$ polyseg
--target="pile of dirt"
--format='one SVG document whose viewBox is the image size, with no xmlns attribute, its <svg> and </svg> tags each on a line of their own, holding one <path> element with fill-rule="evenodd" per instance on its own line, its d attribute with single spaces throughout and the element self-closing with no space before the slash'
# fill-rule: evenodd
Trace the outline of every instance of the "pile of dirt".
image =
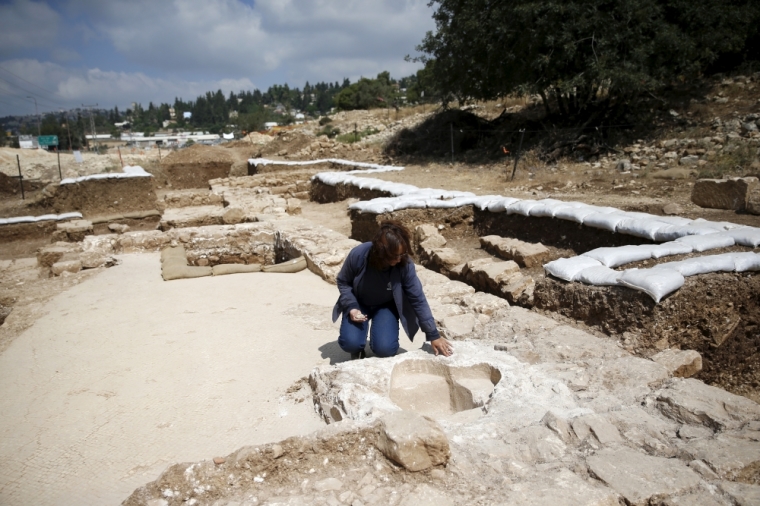
<svg viewBox="0 0 760 506">
<path fill-rule="evenodd" d="M 299 151 L 308 146 L 314 141 L 314 136 L 304 131 L 287 130 L 279 132 L 274 138 L 273 141 L 264 146 L 260 152 L 260 156 L 284 156 L 289 153 L 293 153 Z"/>
<path fill-rule="evenodd" d="M 175 151 L 162 160 L 162 165 L 166 166 L 177 165 L 192 165 L 212 163 L 225 163 L 230 164 L 233 162 L 233 158 L 227 150 L 219 146 L 210 146 L 199 144 L 194 145 Z"/>
</svg>

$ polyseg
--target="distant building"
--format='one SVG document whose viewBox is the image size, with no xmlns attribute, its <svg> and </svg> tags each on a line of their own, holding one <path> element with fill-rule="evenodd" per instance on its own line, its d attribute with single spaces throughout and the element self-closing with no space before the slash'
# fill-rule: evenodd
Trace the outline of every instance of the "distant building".
<svg viewBox="0 0 760 506">
<path fill-rule="evenodd" d="M 192 117 L 192 112 L 185 111 L 187 112 L 183 112 L 183 119 L 191 119 Z"/>
<path fill-rule="evenodd" d="M 19 135 L 19 147 L 22 149 L 34 149 L 39 148 L 39 145 L 37 137 L 28 135 Z"/>
<path fill-rule="evenodd" d="M 176 112 L 174 108 L 172 107 L 169 108 L 170 119 L 176 119 Z"/>
<path fill-rule="evenodd" d="M 229 119 L 231 119 L 238 118 L 239 114 L 238 111 L 234 110 L 233 110 L 229 112 Z"/>
<path fill-rule="evenodd" d="M 276 122 L 265 122 L 264 125 L 265 129 L 269 130 L 270 129 L 278 126 L 278 123 Z"/>
</svg>

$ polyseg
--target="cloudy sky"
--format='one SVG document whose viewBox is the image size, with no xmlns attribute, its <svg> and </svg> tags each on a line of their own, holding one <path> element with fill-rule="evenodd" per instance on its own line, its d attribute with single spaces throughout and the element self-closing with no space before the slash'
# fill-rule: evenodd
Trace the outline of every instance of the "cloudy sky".
<svg viewBox="0 0 760 506">
<path fill-rule="evenodd" d="M 207 91 L 265 90 L 274 83 L 302 88 L 305 82 L 356 80 L 361 76 L 372 77 L 387 69 L 396 78 L 412 74 L 420 65 L 403 61 L 405 55 L 413 53 L 427 31 L 435 28 L 427 0 L 0 0 L 0 115 L 33 114 L 35 98 L 41 113 L 98 103 L 101 108 L 126 108 L 133 102 L 173 102 L 175 96 L 190 100 Z"/>
</svg>

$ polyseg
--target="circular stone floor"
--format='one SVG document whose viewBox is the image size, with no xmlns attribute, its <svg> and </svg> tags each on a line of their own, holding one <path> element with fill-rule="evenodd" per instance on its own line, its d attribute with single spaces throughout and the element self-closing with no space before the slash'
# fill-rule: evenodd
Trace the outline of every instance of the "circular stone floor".
<svg viewBox="0 0 760 506">
<path fill-rule="evenodd" d="M 0 358 L 0 504 L 79 505 L 119 504 L 137 487 L 156 478 L 171 463 L 205 459 L 225 455 L 242 446 L 275 441 L 324 427 L 313 410 L 309 395 L 286 395 L 286 390 L 318 364 L 345 360 L 348 356 L 337 347 L 337 325 L 329 320 L 338 289 L 307 270 L 294 274 L 255 273 L 162 282 L 159 254 L 122 255 L 123 262 L 53 298 L 45 307 L 48 312 L 11 344 Z M 412 344 L 402 336 L 402 348 L 418 349 L 425 337 L 419 338 Z"/>
</svg>

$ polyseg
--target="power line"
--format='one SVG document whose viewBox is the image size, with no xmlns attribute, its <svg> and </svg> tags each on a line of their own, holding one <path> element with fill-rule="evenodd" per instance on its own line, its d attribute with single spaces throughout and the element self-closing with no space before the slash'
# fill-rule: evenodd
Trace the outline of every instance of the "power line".
<svg viewBox="0 0 760 506">
<path fill-rule="evenodd" d="M 15 77 L 44 91 L 51 94 L 55 94 L 55 92 L 46 89 L 27 80 L 8 70 L 3 67 L 0 67 L 0 70 L 7 72 Z"/>
</svg>

